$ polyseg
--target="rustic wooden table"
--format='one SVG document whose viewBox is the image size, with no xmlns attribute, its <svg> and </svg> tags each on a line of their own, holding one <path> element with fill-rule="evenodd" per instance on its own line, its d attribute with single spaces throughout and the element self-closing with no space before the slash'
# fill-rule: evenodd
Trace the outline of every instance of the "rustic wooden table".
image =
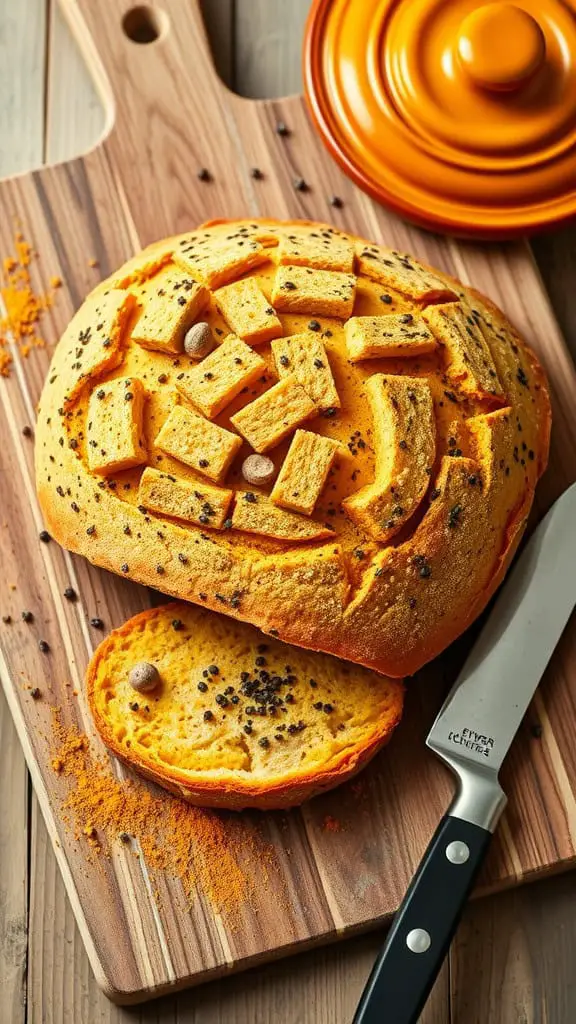
<svg viewBox="0 0 576 1024">
<path fill-rule="evenodd" d="M 341 1024 L 348 1022 L 383 935 L 377 932 L 132 1010 L 114 1008 L 98 990 L 91 973 L 29 780 L 14 728 L 0 692 L 0 776 L 2 791 L 0 822 L 0 1023 L 8 1024 L 108 1024 L 188 1022 L 198 1024 Z M 473 904 L 467 911 L 447 963 L 421 1020 L 425 1024 L 571 1024 L 576 1020 L 576 880 L 569 874 Z M 0 0 L 0 176 L 8 175 L 74 155 L 90 147 L 103 129 L 103 111 L 55 0 Z M 303 22 L 311 0 L 204 0 L 205 14 L 220 73 L 229 86 L 249 96 L 282 95 L 300 88 L 300 46 Z M 576 293 L 572 283 L 576 262 L 574 235 L 569 230 L 537 242 L 536 255 L 566 337 L 576 352 Z"/>
</svg>

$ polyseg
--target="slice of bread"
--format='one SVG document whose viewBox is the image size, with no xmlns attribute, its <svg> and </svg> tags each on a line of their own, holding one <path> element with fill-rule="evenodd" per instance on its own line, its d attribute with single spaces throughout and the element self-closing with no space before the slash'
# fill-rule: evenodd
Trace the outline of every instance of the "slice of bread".
<svg viewBox="0 0 576 1024">
<path fill-rule="evenodd" d="M 279 808 L 297 805 L 355 775 L 390 738 L 402 715 L 403 684 L 327 655 L 312 654 L 263 635 L 253 627 L 185 603 L 174 603 L 144 611 L 113 632 L 98 646 L 87 671 L 88 698 L 96 725 L 107 747 L 139 772 L 194 804 L 232 808 Z M 160 678 L 155 690 L 138 692 L 130 683 L 130 671 L 140 663 L 154 666 Z"/>
</svg>

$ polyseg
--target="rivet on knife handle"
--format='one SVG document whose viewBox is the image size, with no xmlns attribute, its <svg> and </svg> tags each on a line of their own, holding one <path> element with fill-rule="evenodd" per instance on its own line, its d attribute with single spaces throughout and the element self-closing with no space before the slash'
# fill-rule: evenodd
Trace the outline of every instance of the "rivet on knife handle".
<svg viewBox="0 0 576 1024">
<path fill-rule="evenodd" d="M 488 846 L 507 799 L 498 782 L 499 770 L 536 688 L 576 603 L 576 530 L 576 483 L 563 494 L 539 525 L 513 569 L 472 652 L 430 731 L 426 744 L 452 769 L 460 781 L 457 796 L 438 828 L 403 901 L 365 989 L 353 1024 L 415 1024 L 440 968 Z"/>
<path fill-rule="evenodd" d="M 449 947 L 468 895 L 475 880 L 491 838 L 491 832 L 447 815 L 442 820 L 431 842 L 391 928 L 385 947 L 375 965 L 354 1019 L 354 1024 L 416 1024 Z"/>
</svg>

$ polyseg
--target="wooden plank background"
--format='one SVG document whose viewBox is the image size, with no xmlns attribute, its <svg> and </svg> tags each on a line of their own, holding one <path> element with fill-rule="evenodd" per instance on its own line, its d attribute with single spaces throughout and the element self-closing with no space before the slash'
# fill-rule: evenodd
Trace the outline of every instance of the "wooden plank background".
<svg viewBox="0 0 576 1024">
<path fill-rule="evenodd" d="M 343 1024 L 349 1020 L 382 936 L 378 933 L 298 957 L 130 1011 L 110 1005 L 94 982 L 29 781 L 14 729 L 0 692 L 0 778 L 3 782 L 0 821 L 0 1021 L 4 1024 L 110 1024 L 187 1022 L 198 1024 Z M 447 963 L 422 1018 L 422 1024 L 569 1024 L 576 1022 L 576 878 L 568 875 L 477 903 L 468 910 Z M 90 147 L 104 128 L 103 111 L 54 0 L 0 0 L 0 176 L 72 156 Z M 205 0 L 206 18 L 220 73 L 229 86 L 250 97 L 282 95 L 300 88 L 300 43 L 308 0 Z M 573 284 L 576 261 L 572 229 L 535 244 L 536 255 L 566 337 L 576 352 L 576 300 Z"/>
</svg>

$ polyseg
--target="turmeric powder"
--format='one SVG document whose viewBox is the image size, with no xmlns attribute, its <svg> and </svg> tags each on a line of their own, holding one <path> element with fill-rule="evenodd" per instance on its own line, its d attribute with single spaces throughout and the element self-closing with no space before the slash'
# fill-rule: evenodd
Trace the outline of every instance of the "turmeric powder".
<svg viewBox="0 0 576 1024">
<path fill-rule="evenodd" d="M 30 245 L 19 231 L 14 238 L 16 255 L 6 256 L 2 262 L 2 285 L 0 289 L 1 304 L 0 309 L 0 375 L 9 376 L 12 359 L 7 349 L 9 341 L 16 344 L 21 354 L 26 357 L 33 347 L 44 347 L 45 342 L 38 332 L 38 326 L 44 314 L 53 304 L 54 291 L 61 286 L 61 279 L 52 277 L 49 290 L 37 295 L 33 289 L 29 267 L 35 254 Z"/>
<path fill-rule="evenodd" d="M 93 851 L 109 850 L 112 843 L 136 841 L 149 868 L 165 871 L 181 880 L 187 898 L 192 898 L 200 891 L 208 898 L 216 911 L 225 915 L 232 925 L 235 912 L 254 892 L 252 880 L 243 870 L 232 850 L 252 843 L 251 860 L 258 862 L 260 887 L 265 876 L 262 861 L 270 860 L 273 850 L 234 815 L 197 808 L 146 785 L 135 778 L 119 779 L 112 774 L 109 762 L 92 756 L 88 738 L 73 727 L 63 726 L 56 715 L 53 725 L 54 745 L 51 767 L 72 784 L 63 800 L 63 819 L 72 829 L 76 839 L 88 840 Z M 242 845 L 236 840 L 242 829 Z"/>
</svg>

